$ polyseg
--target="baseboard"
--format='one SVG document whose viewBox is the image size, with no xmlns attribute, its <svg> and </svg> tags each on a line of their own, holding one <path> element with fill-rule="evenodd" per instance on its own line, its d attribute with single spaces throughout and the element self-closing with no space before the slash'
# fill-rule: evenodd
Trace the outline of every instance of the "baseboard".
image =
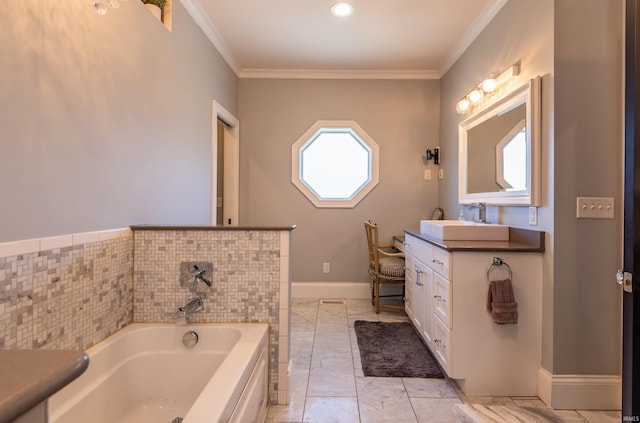
<svg viewBox="0 0 640 423">
<path fill-rule="evenodd" d="M 291 294 L 292 298 L 338 298 L 361 299 L 366 299 L 371 297 L 370 283 L 366 282 L 292 282 L 291 287 Z"/>
<path fill-rule="evenodd" d="M 592 410 L 621 410 L 621 376 L 615 375 L 555 375 L 541 367 L 538 373 L 538 394 L 541 400 L 556 410 L 569 409 Z"/>
</svg>

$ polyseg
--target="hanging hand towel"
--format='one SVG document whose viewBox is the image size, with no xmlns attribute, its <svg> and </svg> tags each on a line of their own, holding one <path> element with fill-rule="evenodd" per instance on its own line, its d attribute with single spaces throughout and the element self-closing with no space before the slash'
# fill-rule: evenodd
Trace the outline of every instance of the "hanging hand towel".
<svg viewBox="0 0 640 423">
<path fill-rule="evenodd" d="M 517 323 L 518 319 L 518 313 L 511 281 L 509 278 L 505 280 L 491 281 L 488 292 L 487 305 L 487 309 L 490 313 L 495 323 L 502 324 Z"/>
</svg>

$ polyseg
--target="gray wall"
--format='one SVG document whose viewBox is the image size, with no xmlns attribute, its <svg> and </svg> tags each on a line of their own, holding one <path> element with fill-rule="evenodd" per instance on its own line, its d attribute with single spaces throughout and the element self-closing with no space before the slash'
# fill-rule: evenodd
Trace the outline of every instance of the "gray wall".
<svg viewBox="0 0 640 423">
<path fill-rule="evenodd" d="M 614 274 L 621 260 L 621 175 L 622 155 L 621 104 L 622 0 L 596 0 L 587 2 L 576 0 L 510 0 L 492 22 L 443 78 L 441 88 L 441 131 L 446 179 L 439 186 L 439 199 L 447 214 L 457 211 L 457 125 L 464 117 L 455 113 L 455 102 L 490 72 L 500 71 L 517 62 L 522 66 L 522 80 L 538 75 L 542 76 L 542 204 L 539 210 L 539 226 L 528 226 L 526 207 L 501 207 L 489 211 L 499 222 L 514 226 L 545 231 L 547 236 L 543 286 L 543 366 L 555 374 L 618 374 L 620 363 L 620 293 L 614 282 Z M 615 220 L 579 220 L 575 218 L 576 196 L 608 196 L 616 198 L 617 210 Z"/>
<path fill-rule="evenodd" d="M 92 8 L 91 1 L 23 0 L 3 0 L 0 5 L 0 96 L 3 102 L 0 123 L 1 128 L 0 179 L 3 183 L 0 242 L 127 226 L 136 223 L 180 223 L 205 224 L 209 222 L 211 135 L 211 102 L 214 98 L 232 112 L 236 111 L 237 79 L 179 2 L 173 4 L 173 31 L 169 32 L 147 12 L 140 1 L 122 2 L 120 8 L 100 17 Z"/>
<path fill-rule="evenodd" d="M 555 81 L 554 182 L 554 213 L 555 217 L 554 234 L 554 351 L 553 369 L 557 373 L 592 373 L 615 374 L 619 372 L 621 351 L 619 347 L 621 291 L 615 282 L 615 272 L 622 262 L 622 150 L 623 142 L 622 119 L 622 86 L 623 0 L 602 0 L 586 2 L 578 0 L 555 0 L 555 46 L 554 77 Z M 576 196 L 615 197 L 617 209 L 615 220 L 579 220 L 575 218 Z"/>
<path fill-rule="evenodd" d="M 241 79 L 239 83 L 239 118 L 241 122 L 240 159 L 240 225 L 298 225 L 293 235 L 292 281 L 297 282 L 344 282 L 367 281 L 368 260 L 363 220 L 369 219 L 381 225 L 381 240 L 391 242 L 391 237 L 409 227 L 417 227 L 420 219 L 427 218 L 437 205 L 436 167 L 423 163 L 424 150 L 438 146 L 439 96 L 439 81 L 333 80 L 277 80 Z M 354 209 L 317 209 L 291 182 L 291 146 L 316 120 L 355 120 L 380 146 L 380 183 Z M 430 181 L 424 181 L 424 168 L 432 168 L 434 178 Z M 331 274 L 322 274 L 322 262 L 331 262 Z"/>
</svg>

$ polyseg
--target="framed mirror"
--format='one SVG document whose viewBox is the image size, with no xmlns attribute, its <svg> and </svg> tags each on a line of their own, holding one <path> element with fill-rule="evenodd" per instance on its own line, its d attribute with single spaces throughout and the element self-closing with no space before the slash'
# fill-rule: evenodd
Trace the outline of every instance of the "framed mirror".
<svg viewBox="0 0 640 423">
<path fill-rule="evenodd" d="M 540 113 L 539 109 L 540 85 L 540 78 L 538 77 L 501 97 L 487 107 L 461 122 L 459 126 L 459 204 L 467 204 L 480 202 L 492 205 L 539 205 L 540 175 L 539 163 L 540 159 Z"/>
</svg>

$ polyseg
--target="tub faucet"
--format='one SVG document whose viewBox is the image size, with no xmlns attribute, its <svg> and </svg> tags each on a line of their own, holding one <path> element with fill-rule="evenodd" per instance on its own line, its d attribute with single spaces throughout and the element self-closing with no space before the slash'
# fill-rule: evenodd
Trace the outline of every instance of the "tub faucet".
<svg viewBox="0 0 640 423">
<path fill-rule="evenodd" d="M 194 278 L 196 285 L 198 281 L 205 283 L 208 287 L 212 287 L 212 282 L 204 276 L 204 275 L 206 271 L 205 269 L 201 269 L 196 265 L 194 265 L 191 274 Z"/>
<path fill-rule="evenodd" d="M 202 298 L 200 296 L 189 299 L 185 305 L 177 308 L 177 312 L 174 317 L 179 324 L 184 324 L 188 322 L 189 316 L 190 314 L 204 309 L 204 304 Z"/>
<path fill-rule="evenodd" d="M 478 210 L 478 218 L 477 222 L 482 223 L 487 223 L 486 216 L 486 204 L 484 203 L 473 203 L 468 206 L 470 209 L 477 208 Z"/>
</svg>

